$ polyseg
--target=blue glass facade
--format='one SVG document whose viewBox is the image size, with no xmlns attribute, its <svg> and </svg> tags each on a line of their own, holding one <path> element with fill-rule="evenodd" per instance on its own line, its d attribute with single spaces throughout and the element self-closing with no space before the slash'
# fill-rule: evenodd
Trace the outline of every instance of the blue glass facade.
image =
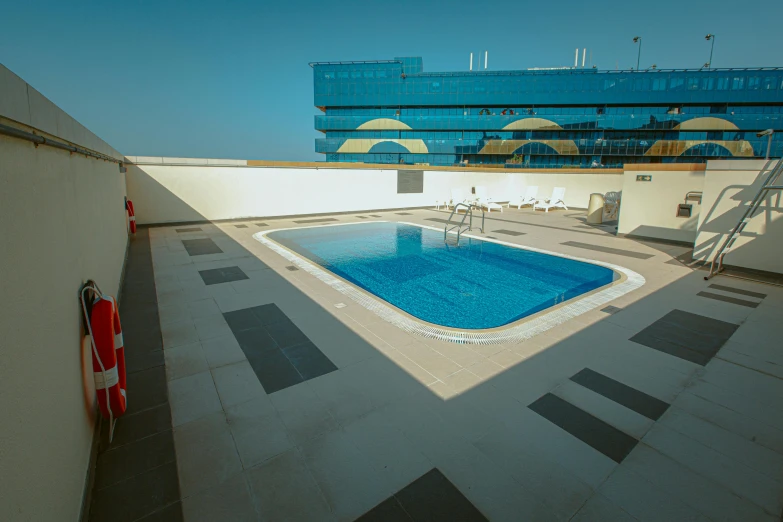
<svg viewBox="0 0 783 522">
<path fill-rule="evenodd" d="M 775 128 L 772 156 L 783 156 L 783 68 L 690 70 L 600 71 L 591 68 L 537 71 L 501 71 L 424 73 L 421 57 L 379 61 L 314 63 L 314 104 L 324 113 L 315 117 L 315 128 L 325 134 L 315 142 L 316 151 L 325 154 L 327 161 L 445 165 L 478 164 L 517 167 L 616 167 L 628 163 L 699 162 L 718 157 L 749 158 L 765 156 L 768 138 L 756 138 L 757 131 Z"/>
</svg>

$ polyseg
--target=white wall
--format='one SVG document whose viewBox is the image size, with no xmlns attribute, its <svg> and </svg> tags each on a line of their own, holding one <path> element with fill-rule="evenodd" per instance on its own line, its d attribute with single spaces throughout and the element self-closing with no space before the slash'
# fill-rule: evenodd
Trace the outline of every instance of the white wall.
<svg viewBox="0 0 783 522">
<path fill-rule="evenodd" d="M 94 396 L 90 351 L 82 336 L 77 292 L 84 279 L 94 278 L 105 291 L 117 294 L 127 241 L 123 200 L 126 184 L 117 164 L 93 159 L 0 135 L 0 419 L 0 521 L 77 521 L 80 514 L 95 419 Z M 93 150 L 117 157 L 121 156 L 5 68 L 0 65 L 0 122 L 30 131 L 32 127 Z"/>
<path fill-rule="evenodd" d="M 426 170 L 424 174 L 424 192 L 420 194 L 397 194 L 397 170 L 370 169 L 247 167 L 178 165 L 130 165 L 127 176 L 129 198 L 133 200 L 139 223 L 158 223 L 322 213 L 359 211 L 377 209 L 432 206 L 437 199 L 450 199 L 451 188 L 461 188 L 467 196 L 472 186 L 482 185 L 487 187 L 489 195 L 498 201 L 508 200 L 512 195 L 522 192 L 528 184 L 539 184 L 539 195 L 549 195 L 554 186 L 566 186 L 566 203 L 572 206 L 586 208 L 590 192 L 617 190 L 621 187 L 622 176 L 617 174 L 546 174 Z M 145 158 L 133 158 L 141 163 Z"/>
<path fill-rule="evenodd" d="M 685 202 L 685 194 L 690 191 L 703 191 L 705 174 L 703 170 L 626 170 L 624 174 L 621 205 L 618 227 L 618 233 L 636 236 L 691 243 L 696 239 L 698 219 L 702 206 L 698 199 L 688 201 L 692 206 L 692 214 L 690 218 L 681 218 L 676 216 L 678 205 Z M 648 182 L 636 181 L 637 175 L 649 175 L 653 178 Z M 690 167 L 684 164 L 683 169 Z"/>
<path fill-rule="evenodd" d="M 699 221 L 699 230 L 694 249 L 694 258 L 711 262 L 716 251 L 739 220 L 761 185 L 766 176 L 760 176 L 759 171 L 766 162 L 762 160 L 722 160 L 708 162 L 706 172 L 702 215 Z M 733 249 L 724 259 L 725 264 L 760 270 L 783 273 L 783 198 L 780 191 L 773 191 L 767 197 L 737 240 Z"/>
</svg>

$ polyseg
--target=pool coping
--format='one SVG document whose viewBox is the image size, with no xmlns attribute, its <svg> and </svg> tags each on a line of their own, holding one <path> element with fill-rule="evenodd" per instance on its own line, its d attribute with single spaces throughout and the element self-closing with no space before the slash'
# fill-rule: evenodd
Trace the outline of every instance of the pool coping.
<svg viewBox="0 0 783 522">
<path fill-rule="evenodd" d="M 332 223 L 325 225 L 280 228 L 261 231 L 254 234 L 253 238 L 293 264 L 343 294 L 384 320 L 407 332 L 434 339 L 462 344 L 497 344 L 522 342 L 614 300 L 644 285 L 646 281 L 640 274 L 621 266 L 613 264 L 479 236 L 472 234 L 462 234 L 460 236 L 592 264 L 611 269 L 625 277 L 607 285 L 509 324 L 492 329 L 480 330 L 455 329 L 428 323 L 407 314 L 391 304 L 304 258 L 265 236 L 270 233 L 278 231 L 329 226 L 346 226 L 380 222 L 410 225 L 440 232 L 439 228 L 402 221 L 380 221 L 349 223 Z"/>
</svg>

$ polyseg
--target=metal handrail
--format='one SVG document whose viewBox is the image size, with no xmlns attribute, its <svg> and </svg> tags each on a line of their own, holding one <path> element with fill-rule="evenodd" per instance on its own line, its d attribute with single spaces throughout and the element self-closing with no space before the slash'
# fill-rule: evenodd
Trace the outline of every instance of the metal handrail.
<svg viewBox="0 0 783 522">
<path fill-rule="evenodd" d="M 457 228 L 457 244 L 458 244 L 464 227 L 465 219 L 469 216 L 470 218 L 468 226 L 468 231 L 472 231 L 473 213 L 473 208 L 479 208 L 482 212 L 482 221 L 480 231 L 484 234 L 485 214 L 483 207 L 470 203 L 459 202 L 455 204 L 444 228 L 444 241 L 447 241 L 448 233 Z M 452 222 L 453 215 L 457 212 L 460 207 L 464 207 L 466 210 L 460 222 L 449 228 L 449 226 Z"/>
<path fill-rule="evenodd" d="M 708 280 L 724 270 L 723 259 L 733 246 L 737 235 L 741 233 L 752 217 L 754 212 L 758 209 L 766 194 L 771 190 L 778 190 L 783 189 L 783 186 L 774 184 L 783 172 L 783 158 L 780 158 L 777 163 L 771 170 L 746 210 L 742 217 L 737 224 L 732 230 L 716 253 L 711 263 L 708 275 L 704 277 L 704 280 Z M 773 160 L 769 160 L 759 172 L 762 173 L 769 168 Z"/>
</svg>

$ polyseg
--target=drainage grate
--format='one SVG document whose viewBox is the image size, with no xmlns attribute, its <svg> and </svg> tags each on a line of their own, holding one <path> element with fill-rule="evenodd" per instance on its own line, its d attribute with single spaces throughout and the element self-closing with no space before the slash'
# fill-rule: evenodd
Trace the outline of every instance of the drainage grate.
<svg viewBox="0 0 783 522">
<path fill-rule="evenodd" d="M 290 265 L 292 266 L 286 266 L 285 268 L 290 271 L 297 271 L 299 270 L 296 266 Z"/>
</svg>

